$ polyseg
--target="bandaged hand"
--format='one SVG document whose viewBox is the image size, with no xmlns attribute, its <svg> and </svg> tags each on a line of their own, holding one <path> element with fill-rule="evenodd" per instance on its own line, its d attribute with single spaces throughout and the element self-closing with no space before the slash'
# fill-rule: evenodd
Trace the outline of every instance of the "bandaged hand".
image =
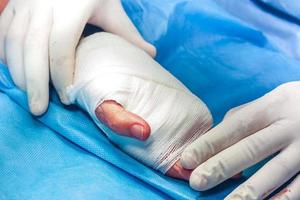
<svg viewBox="0 0 300 200">
<path fill-rule="evenodd" d="M 294 176 L 300 171 L 300 159 L 299 155 L 300 149 L 300 82 L 290 82 L 280 86 L 264 96 L 252 102 L 232 110 L 226 115 L 224 119 L 219 125 L 212 129 L 185 149 L 181 159 L 182 166 L 193 171 L 190 178 L 190 184 L 192 188 L 202 191 L 209 189 L 224 181 L 233 175 L 249 167 L 273 154 L 278 153 L 266 164 L 248 180 L 231 193 L 226 199 L 256 200 L 265 198 L 282 185 Z M 273 199 L 291 199 L 296 200 L 300 199 L 300 175 L 295 180 Z"/>
<path fill-rule="evenodd" d="M 76 67 L 74 81 L 73 85 L 68 88 L 68 94 L 70 99 L 88 112 L 95 122 L 104 132 L 112 142 L 125 152 L 149 166 L 164 173 L 169 172 L 178 173 L 178 178 L 186 178 L 188 174 L 180 170 L 180 166 L 175 164 L 178 160 L 185 147 L 209 129 L 212 124 L 212 118 L 209 111 L 204 103 L 194 95 L 181 83 L 143 51 L 117 36 L 106 33 L 98 33 L 83 39 L 78 47 L 76 57 Z"/>
<path fill-rule="evenodd" d="M 66 87 L 72 83 L 74 70 L 75 58 L 75 50 L 84 28 L 87 23 L 93 24 L 102 28 L 106 31 L 119 35 L 148 52 L 151 56 L 155 56 L 155 48 L 144 40 L 140 35 L 124 11 L 121 4 L 120 0 L 10 0 L 1 15 L 0 20 L 0 59 L 7 63 L 9 70 L 16 85 L 27 92 L 31 112 L 36 115 L 40 115 L 47 109 L 49 96 L 49 82 L 50 72 L 52 82 L 59 95 L 62 102 L 66 104 L 70 103 L 66 95 Z"/>
</svg>

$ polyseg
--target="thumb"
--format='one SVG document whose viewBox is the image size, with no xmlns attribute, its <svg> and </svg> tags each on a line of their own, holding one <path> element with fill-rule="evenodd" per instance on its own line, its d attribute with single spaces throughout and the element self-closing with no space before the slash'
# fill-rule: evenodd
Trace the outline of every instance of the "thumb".
<svg viewBox="0 0 300 200">
<path fill-rule="evenodd" d="M 146 140 L 149 136 L 151 131 L 150 127 L 147 122 L 140 117 L 126 110 L 119 104 L 117 102 L 112 100 L 107 100 L 109 101 L 105 101 L 100 105 L 96 108 L 95 113 L 98 119 L 108 126 L 111 129 L 120 135 L 135 138 L 142 141 Z"/>
<path fill-rule="evenodd" d="M 123 8 L 120 0 L 110 0 L 108 1 L 104 1 L 101 3 L 99 8 L 95 10 L 95 13 L 88 22 L 92 24 L 100 27 L 104 30 L 122 37 L 133 44 L 147 52 L 150 56 L 155 57 L 156 53 L 156 48 L 151 44 L 144 40 L 136 28 L 127 15 Z"/>
</svg>

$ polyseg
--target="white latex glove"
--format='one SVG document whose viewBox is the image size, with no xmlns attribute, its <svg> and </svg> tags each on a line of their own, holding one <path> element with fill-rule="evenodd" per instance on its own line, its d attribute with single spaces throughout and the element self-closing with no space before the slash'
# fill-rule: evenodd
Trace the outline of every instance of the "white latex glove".
<svg viewBox="0 0 300 200">
<path fill-rule="evenodd" d="M 62 102 L 66 104 L 70 103 L 65 93 L 66 87 L 71 85 L 73 78 L 75 58 L 75 50 L 84 28 L 87 23 L 93 24 L 102 28 L 106 31 L 114 33 L 121 36 L 145 50 L 153 57 L 155 54 L 155 48 L 143 39 L 126 14 L 123 9 L 120 0 L 10 0 L 0 18 L 0 59 L 7 63 L 13 79 L 16 85 L 27 91 L 28 95 L 30 109 L 33 114 L 38 115 L 42 114 L 47 108 L 49 96 L 49 73 Z"/>
<path fill-rule="evenodd" d="M 291 82 L 282 85 L 271 92 L 253 102 L 234 109 L 227 114 L 225 118 L 219 125 L 212 129 L 185 149 L 181 159 L 181 163 L 184 168 L 191 169 L 195 169 L 192 173 L 190 179 L 190 184 L 192 188 L 202 191 L 212 188 L 220 183 L 269 156 L 277 152 L 280 153 L 273 158 L 254 175 L 230 194 L 226 199 L 256 200 L 265 198 L 277 188 L 297 174 L 300 170 L 300 159 L 299 155 L 300 149 L 300 82 Z M 281 193 L 275 198 L 300 200 L 300 176 Z"/>
</svg>

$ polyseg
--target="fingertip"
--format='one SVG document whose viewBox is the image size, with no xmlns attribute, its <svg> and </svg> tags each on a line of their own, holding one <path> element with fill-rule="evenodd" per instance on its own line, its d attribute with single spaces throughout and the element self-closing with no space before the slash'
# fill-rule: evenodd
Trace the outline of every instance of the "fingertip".
<svg viewBox="0 0 300 200">
<path fill-rule="evenodd" d="M 157 53 L 157 50 L 155 46 L 147 42 L 146 50 L 149 55 L 153 58 L 155 58 Z"/>
<path fill-rule="evenodd" d="M 191 169 L 195 169 L 197 167 L 198 163 L 196 159 L 196 155 L 190 151 L 187 151 L 187 150 L 183 152 L 181 157 L 180 162 L 183 168 L 191 170 Z"/>
<path fill-rule="evenodd" d="M 30 101 L 29 105 L 30 111 L 33 115 L 38 116 L 39 116 L 45 113 L 47 109 L 47 104 L 43 103 L 39 101 L 32 101 L 34 100 Z"/>
<path fill-rule="evenodd" d="M 131 126 L 130 128 L 130 132 L 133 137 L 139 140 L 144 141 L 148 139 L 150 135 L 150 126 L 145 122 L 142 124 L 136 124 L 136 123 Z"/>
<path fill-rule="evenodd" d="M 192 173 L 190 177 L 189 184 L 192 189 L 199 191 L 204 191 L 207 186 L 208 182 L 206 178 L 200 175 Z"/>
<path fill-rule="evenodd" d="M 61 102 L 65 105 L 70 105 L 71 103 L 71 102 L 68 97 L 67 98 L 66 91 L 64 90 L 60 90 L 62 91 L 58 91 L 58 94 Z"/>
<path fill-rule="evenodd" d="M 149 124 L 146 122 L 145 123 L 145 131 L 143 140 L 147 140 L 150 136 L 151 132 L 151 128 Z"/>
<path fill-rule="evenodd" d="M 48 107 L 49 102 L 49 98 L 48 89 L 45 93 L 41 91 L 40 91 L 36 88 L 27 87 L 27 93 L 29 105 L 30 112 L 34 115 L 37 116 L 39 116 L 45 113 Z"/>
<path fill-rule="evenodd" d="M 156 54 L 157 54 L 157 50 L 155 46 L 145 40 L 139 35 L 137 37 L 136 35 L 133 39 L 129 40 L 134 45 L 144 51 L 153 58 L 155 58 Z"/>
</svg>

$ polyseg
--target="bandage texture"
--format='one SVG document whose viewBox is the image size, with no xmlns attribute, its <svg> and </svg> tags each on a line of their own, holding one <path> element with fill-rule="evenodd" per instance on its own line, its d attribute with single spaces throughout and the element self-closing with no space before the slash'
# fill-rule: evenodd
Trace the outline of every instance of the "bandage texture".
<svg viewBox="0 0 300 200">
<path fill-rule="evenodd" d="M 76 67 L 73 85 L 68 88 L 68 94 L 71 101 L 75 102 L 89 113 L 95 122 L 107 135 L 110 141 L 111 141 L 125 152 L 149 166 L 164 173 L 179 159 L 181 154 L 185 147 L 209 129 L 212 125 L 212 117 L 207 107 L 199 98 L 194 95 L 180 82 L 146 53 L 133 45 L 117 36 L 107 33 L 97 33 L 82 40 L 77 50 L 76 59 Z M 147 121 L 151 128 L 151 136 L 144 142 L 118 135 L 98 120 L 95 114 L 95 110 L 104 100 L 114 100 L 119 103 L 127 110 L 138 115 Z"/>
</svg>

